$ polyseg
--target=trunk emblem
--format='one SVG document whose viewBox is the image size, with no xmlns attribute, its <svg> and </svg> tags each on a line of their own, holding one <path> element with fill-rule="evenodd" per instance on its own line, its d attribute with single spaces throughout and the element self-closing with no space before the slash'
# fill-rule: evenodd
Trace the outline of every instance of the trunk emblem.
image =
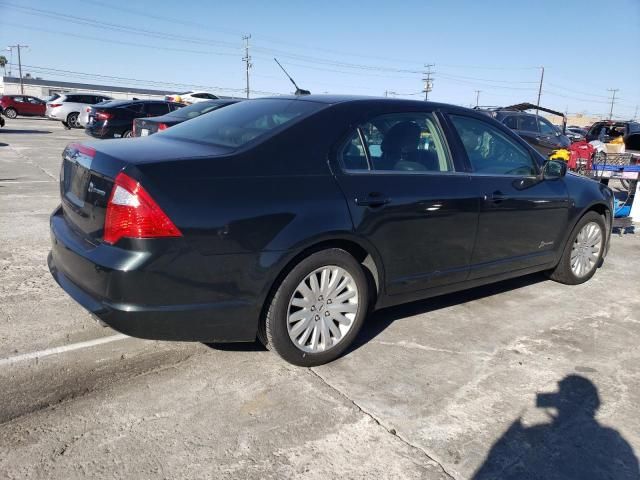
<svg viewBox="0 0 640 480">
<path fill-rule="evenodd" d="M 94 186 L 93 182 L 90 182 L 88 188 L 88 193 L 95 193 L 100 195 L 104 197 L 106 194 L 107 193 L 103 190 L 99 189 Z"/>
</svg>

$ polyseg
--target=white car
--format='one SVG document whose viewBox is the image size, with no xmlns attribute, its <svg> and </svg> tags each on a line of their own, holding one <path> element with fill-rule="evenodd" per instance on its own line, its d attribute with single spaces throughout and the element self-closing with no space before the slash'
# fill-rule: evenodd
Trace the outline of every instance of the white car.
<svg viewBox="0 0 640 480">
<path fill-rule="evenodd" d="M 69 94 L 63 94 L 47 102 L 45 116 L 52 120 L 59 120 L 68 128 L 82 128 L 78 120 L 80 115 L 87 107 L 106 100 L 112 99 L 107 96 L 99 94 L 83 93 L 71 93 Z"/>
<path fill-rule="evenodd" d="M 165 96 L 165 101 L 173 102 L 178 103 L 182 103 L 188 105 L 199 102 L 204 101 L 211 100 L 215 100 L 219 98 L 219 97 L 215 95 L 208 92 L 196 91 L 185 91 L 187 92 L 178 93 L 170 95 Z"/>
</svg>

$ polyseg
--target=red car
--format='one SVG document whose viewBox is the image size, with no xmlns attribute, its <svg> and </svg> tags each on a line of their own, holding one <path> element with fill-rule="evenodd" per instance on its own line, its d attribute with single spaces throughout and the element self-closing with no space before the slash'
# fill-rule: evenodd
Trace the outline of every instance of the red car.
<svg viewBox="0 0 640 480">
<path fill-rule="evenodd" d="M 32 96 L 20 95 L 5 95 L 0 98 L 0 110 L 3 115 L 11 119 L 15 118 L 19 115 L 24 116 L 45 116 L 46 104 L 44 101 Z"/>
</svg>

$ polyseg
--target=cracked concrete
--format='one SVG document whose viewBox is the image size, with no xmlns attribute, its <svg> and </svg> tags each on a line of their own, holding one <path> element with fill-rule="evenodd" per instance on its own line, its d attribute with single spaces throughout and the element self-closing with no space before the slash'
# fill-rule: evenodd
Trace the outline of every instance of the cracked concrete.
<svg viewBox="0 0 640 480">
<path fill-rule="evenodd" d="M 611 461 L 608 472 L 614 478 L 632 478 L 632 460 L 640 451 L 640 350 L 640 236 L 615 237 L 605 265 L 589 283 L 576 287 L 561 286 L 538 275 L 374 313 L 368 320 L 353 350 L 335 363 L 311 369 L 294 368 L 256 345 L 223 347 L 129 339 L 4 367 L 0 372 L 0 478 L 19 479 L 133 478 L 360 479 L 580 478 L 580 465 L 604 452 Z M 58 201 L 57 174 L 63 145 L 84 138 L 82 131 L 67 131 L 54 121 L 18 119 L 10 123 L 15 129 L 35 131 L 26 135 L 0 130 L 5 147 L 0 148 L 0 358 L 112 335 L 112 330 L 101 328 L 51 280 L 45 264 L 49 243 L 47 217 Z M 594 418 L 579 416 L 554 428 L 555 408 L 540 407 L 540 394 L 558 392 L 558 382 L 578 374 L 596 387 L 600 405 Z M 561 451 L 573 474 L 553 469 L 553 451 Z M 532 444 L 544 457 L 532 456 Z M 621 457 L 627 444 L 632 454 Z M 600 445 L 590 439 L 606 438 Z M 545 442 L 536 444 L 539 432 Z"/>
</svg>

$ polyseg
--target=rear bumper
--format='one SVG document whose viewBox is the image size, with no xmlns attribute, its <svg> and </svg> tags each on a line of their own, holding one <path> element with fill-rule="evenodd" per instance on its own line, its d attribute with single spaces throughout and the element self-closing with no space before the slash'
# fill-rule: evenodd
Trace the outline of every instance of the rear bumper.
<svg viewBox="0 0 640 480">
<path fill-rule="evenodd" d="M 162 270 L 168 253 L 146 253 L 127 250 L 104 244 L 90 245 L 72 230 L 65 220 L 59 207 L 52 215 L 50 221 L 52 248 L 48 258 L 49 269 L 56 282 L 77 302 L 109 326 L 125 334 L 141 338 L 160 340 L 215 342 L 238 342 L 255 340 L 260 309 L 255 295 L 248 295 L 246 291 L 229 292 L 229 278 L 219 278 L 216 284 L 226 287 L 223 292 L 208 291 L 209 296 L 216 297 L 213 301 L 204 301 L 202 286 L 196 282 L 197 272 L 193 272 L 185 278 L 175 278 L 177 272 Z M 171 252 L 170 265 L 177 271 L 189 270 L 190 265 L 181 264 L 176 252 Z M 220 276 L 228 276 L 229 272 L 221 269 Z M 220 260 L 221 265 L 227 264 L 229 259 Z M 208 286 L 215 287 L 216 282 L 210 281 Z"/>
</svg>

